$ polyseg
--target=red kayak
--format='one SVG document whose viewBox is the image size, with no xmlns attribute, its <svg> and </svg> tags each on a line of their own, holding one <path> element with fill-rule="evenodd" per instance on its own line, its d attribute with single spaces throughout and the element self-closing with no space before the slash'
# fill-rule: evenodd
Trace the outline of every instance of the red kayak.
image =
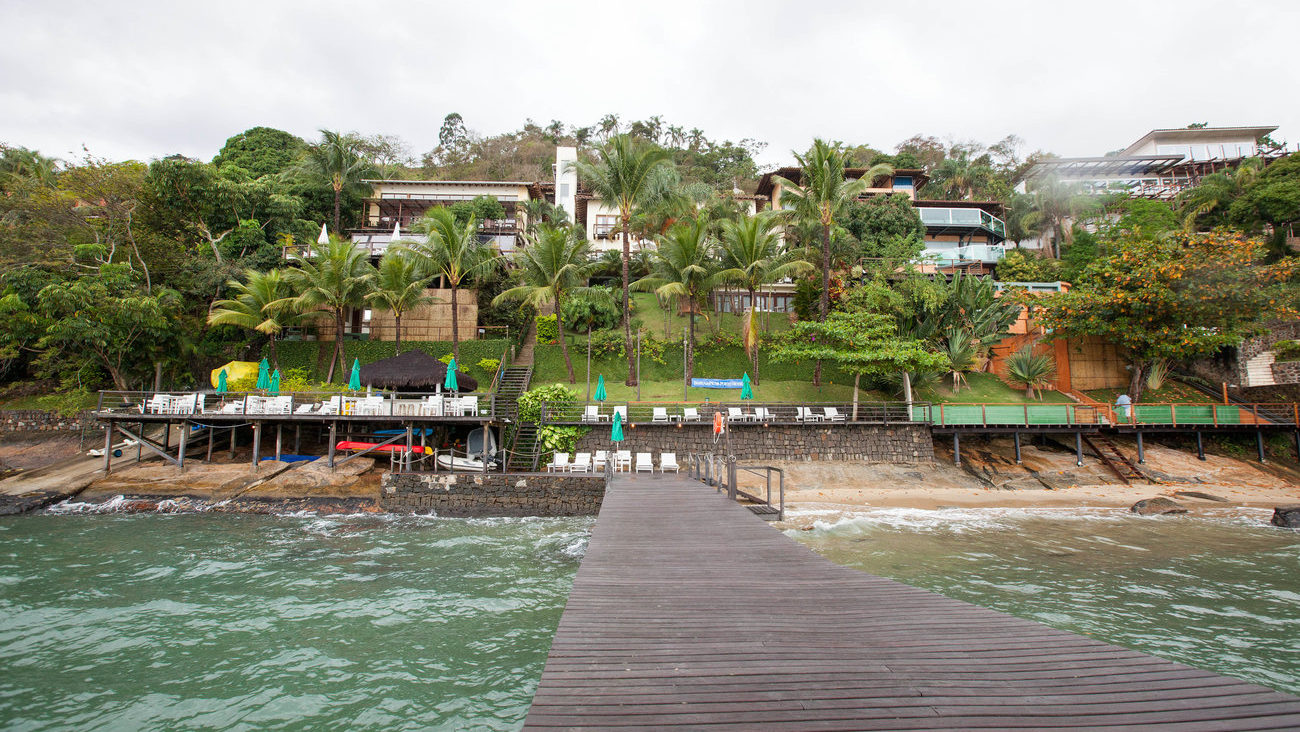
<svg viewBox="0 0 1300 732">
<path fill-rule="evenodd" d="M 336 449 L 341 450 L 365 450 L 372 449 L 376 451 L 391 452 L 405 452 L 407 449 L 405 445 L 396 443 L 380 446 L 376 443 L 349 441 L 342 441 L 336 444 Z M 429 447 L 421 447 L 417 445 L 411 448 L 412 452 L 428 454 L 432 454 L 433 450 Z"/>
</svg>

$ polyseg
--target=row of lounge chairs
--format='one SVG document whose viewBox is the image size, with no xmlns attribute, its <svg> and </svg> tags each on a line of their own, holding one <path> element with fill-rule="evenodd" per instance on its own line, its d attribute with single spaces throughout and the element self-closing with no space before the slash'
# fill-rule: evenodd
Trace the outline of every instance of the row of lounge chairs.
<svg viewBox="0 0 1300 732">
<path fill-rule="evenodd" d="M 296 403 L 292 395 L 274 396 L 251 395 L 208 407 L 207 402 L 208 395 L 195 393 L 182 395 L 154 394 L 140 406 L 141 413 L 178 415 L 207 414 L 309 415 L 380 416 L 391 414 L 402 416 L 471 416 L 479 414 L 479 399 L 478 395 L 460 396 L 428 396 L 421 399 L 399 400 L 393 401 L 384 396 L 353 397 L 337 395 L 322 402 L 310 402 Z"/>
<path fill-rule="evenodd" d="M 796 408 L 795 420 L 801 422 L 846 422 L 846 416 L 835 407 L 824 407 L 819 412 L 816 408 L 800 406 Z M 726 418 L 729 422 L 766 422 L 777 418 L 768 407 L 755 407 L 753 411 L 739 407 L 727 407 Z M 652 422 L 699 422 L 703 421 L 698 409 L 694 407 L 685 407 L 680 414 L 670 413 L 667 407 L 652 407 Z M 602 422 L 612 420 L 614 413 L 619 413 L 625 423 L 628 418 L 628 407 L 624 405 L 614 406 L 609 414 L 602 412 L 600 405 L 587 405 L 581 417 L 581 422 Z"/>
<path fill-rule="evenodd" d="M 612 456 L 607 451 L 597 450 L 594 454 L 585 452 L 576 453 L 571 463 L 568 452 L 555 452 L 552 462 L 546 465 L 547 472 L 560 472 L 585 473 L 602 469 Z M 637 452 L 634 467 L 632 451 L 618 450 L 612 455 L 615 472 L 648 472 L 652 474 L 656 471 L 651 452 Z M 677 473 L 680 469 L 674 452 L 662 452 L 657 470 L 661 473 L 671 471 Z"/>
</svg>

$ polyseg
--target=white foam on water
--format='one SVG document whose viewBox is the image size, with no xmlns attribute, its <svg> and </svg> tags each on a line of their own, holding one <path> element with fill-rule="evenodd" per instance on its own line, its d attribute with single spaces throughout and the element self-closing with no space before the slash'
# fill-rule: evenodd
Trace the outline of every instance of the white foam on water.
<svg viewBox="0 0 1300 732">
<path fill-rule="evenodd" d="M 845 534 L 861 534 L 879 528 L 925 532 L 962 533 L 972 531 L 1013 529 L 1019 523 L 1027 519 L 1070 519 L 1092 521 L 1121 521 L 1130 515 L 1125 509 L 1111 508 L 953 508 L 931 509 L 907 508 L 868 508 L 840 512 L 840 517 L 833 520 L 815 520 L 811 526 L 814 532 Z"/>
<path fill-rule="evenodd" d="M 101 503 L 66 500 L 48 507 L 46 511 L 50 513 L 61 514 L 100 513 L 108 513 L 118 511 L 128 500 L 122 495 L 117 495 Z"/>
</svg>

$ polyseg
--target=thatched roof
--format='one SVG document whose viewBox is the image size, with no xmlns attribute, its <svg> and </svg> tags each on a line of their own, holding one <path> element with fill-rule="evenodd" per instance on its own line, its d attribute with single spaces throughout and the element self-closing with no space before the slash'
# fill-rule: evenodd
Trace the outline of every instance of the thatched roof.
<svg viewBox="0 0 1300 732">
<path fill-rule="evenodd" d="M 362 365 L 360 371 L 360 382 L 364 386 L 412 391 L 425 391 L 432 392 L 442 385 L 446 377 L 447 368 L 445 364 L 421 351 L 411 350 L 390 358 Z M 457 369 L 458 389 L 463 392 L 475 391 L 478 385 L 476 380 L 464 371 Z"/>
</svg>

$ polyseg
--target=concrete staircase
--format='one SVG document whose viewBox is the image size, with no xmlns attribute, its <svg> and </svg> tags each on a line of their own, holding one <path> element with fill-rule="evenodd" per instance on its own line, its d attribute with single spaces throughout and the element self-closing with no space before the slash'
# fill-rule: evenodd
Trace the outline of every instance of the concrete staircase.
<svg viewBox="0 0 1300 732">
<path fill-rule="evenodd" d="M 498 413 L 509 420 L 502 443 L 508 448 L 507 469 L 513 471 L 534 471 L 537 458 L 537 433 L 535 424 L 522 424 L 518 422 L 518 398 L 529 386 L 533 370 L 531 366 L 511 366 L 504 369 L 495 393 Z"/>
<path fill-rule="evenodd" d="M 1274 352 L 1266 351 L 1253 357 L 1246 362 L 1246 376 L 1245 383 L 1241 386 L 1271 386 L 1277 383 L 1274 378 L 1272 368 L 1275 358 Z"/>
</svg>

